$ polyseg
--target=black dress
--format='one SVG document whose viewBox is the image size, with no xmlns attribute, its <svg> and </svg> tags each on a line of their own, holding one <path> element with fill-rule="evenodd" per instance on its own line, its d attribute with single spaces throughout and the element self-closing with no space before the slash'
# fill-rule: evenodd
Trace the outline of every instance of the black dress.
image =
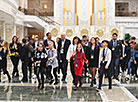
<svg viewBox="0 0 138 102">
<path fill-rule="evenodd" d="M 98 68 L 99 57 L 99 53 L 100 49 L 99 46 L 95 46 L 94 49 L 90 48 L 89 49 L 89 55 L 88 59 L 90 64 L 89 63 L 89 68 L 94 67 Z"/>
</svg>

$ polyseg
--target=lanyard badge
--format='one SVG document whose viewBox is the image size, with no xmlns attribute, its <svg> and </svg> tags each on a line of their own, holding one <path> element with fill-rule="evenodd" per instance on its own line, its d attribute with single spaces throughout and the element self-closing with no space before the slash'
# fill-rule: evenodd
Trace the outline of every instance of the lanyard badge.
<svg viewBox="0 0 138 102">
<path fill-rule="evenodd" d="M 62 48 L 61 47 L 60 53 L 63 54 L 64 53 L 64 49 Z"/>
<path fill-rule="evenodd" d="M 76 63 L 75 65 L 76 69 L 78 67 L 78 63 Z"/>
<path fill-rule="evenodd" d="M 112 51 L 115 51 L 115 47 L 114 48 L 113 46 Z"/>
<path fill-rule="evenodd" d="M 95 56 L 91 55 L 91 59 L 94 59 L 94 57 Z"/>
<path fill-rule="evenodd" d="M 0 55 L 0 60 L 2 60 L 2 57 Z"/>
<path fill-rule="evenodd" d="M 78 68 L 78 62 L 76 61 L 75 67 Z M 80 51 L 78 61 L 80 60 L 81 53 Z"/>
<path fill-rule="evenodd" d="M 94 56 L 95 46 L 93 51 L 91 46 L 91 59 L 94 59 Z"/>
</svg>

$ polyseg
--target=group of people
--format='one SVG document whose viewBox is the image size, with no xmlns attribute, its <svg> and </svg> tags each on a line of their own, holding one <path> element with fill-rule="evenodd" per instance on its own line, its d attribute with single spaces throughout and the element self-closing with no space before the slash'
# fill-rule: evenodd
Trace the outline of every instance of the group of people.
<svg viewBox="0 0 138 102">
<path fill-rule="evenodd" d="M 135 42 L 136 38 L 132 37 L 130 41 L 122 40 L 117 40 L 118 35 L 115 32 L 112 36 L 112 40 L 110 41 L 104 40 L 100 43 L 99 38 L 97 37 L 92 37 L 89 41 L 89 37 L 85 35 L 84 35 L 81 40 L 79 37 L 75 36 L 72 41 L 72 42 L 68 39 L 67 39 L 65 34 L 61 34 L 61 38 L 56 38 L 56 42 L 52 40 L 52 36 L 50 32 L 46 33 L 47 39 L 43 40 L 44 39 L 40 39 L 38 35 L 36 35 L 33 42 L 28 35 L 26 37 L 22 39 L 22 43 L 20 43 L 19 39 L 16 35 L 12 38 L 12 42 L 11 42 L 8 47 L 8 43 L 5 41 L 0 40 L 0 69 L 4 71 L 2 73 L 7 74 L 9 82 L 11 82 L 11 78 L 7 69 L 7 56 L 9 53 L 13 67 L 12 78 L 19 77 L 18 64 L 19 66 L 19 60 L 21 60 L 22 64 L 22 70 L 23 76 L 21 81 L 24 82 L 28 82 L 28 80 L 31 80 L 33 71 L 38 81 L 38 89 L 42 89 L 44 88 L 45 78 L 49 80 L 49 84 L 53 84 L 55 81 L 54 85 L 57 85 L 59 83 L 58 74 L 62 72 L 62 82 L 66 84 L 67 69 L 68 63 L 70 66 L 70 73 L 71 71 L 73 81 L 71 82 L 75 85 L 74 90 L 76 90 L 80 87 L 82 86 L 82 77 L 87 77 L 87 73 L 91 73 L 91 79 L 90 88 L 91 86 L 92 88 L 97 81 L 96 76 L 97 72 L 99 77 L 99 82 L 98 89 L 101 89 L 103 76 L 104 74 L 107 78 L 108 76 L 109 85 L 109 89 L 112 89 L 112 79 L 120 80 L 119 79 L 120 72 L 123 75 L 126 75 L 123 73 L 127 72 L 126 79 L 127 80 L 134 77 L 138 77 L 137 73 L 138 61 L 138 43 Z M 79 82 L 79 86 L 78 85 Z"/>
</svg>

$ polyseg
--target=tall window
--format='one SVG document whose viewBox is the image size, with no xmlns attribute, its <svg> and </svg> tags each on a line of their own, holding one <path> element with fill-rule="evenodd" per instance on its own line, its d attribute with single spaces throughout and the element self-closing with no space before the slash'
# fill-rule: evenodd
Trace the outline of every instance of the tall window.
<svg viewBox="0 0 138 102">
<path fill-rule="evenodd" d="M 128 16 L 129 14 L 129 3 L 124 2 L 126 3 L 120 2 L 122 3 L 116 3 L 115 6 L 115 11 L 116 9 L 115 14 L 117 16 Z"/>
</svg>

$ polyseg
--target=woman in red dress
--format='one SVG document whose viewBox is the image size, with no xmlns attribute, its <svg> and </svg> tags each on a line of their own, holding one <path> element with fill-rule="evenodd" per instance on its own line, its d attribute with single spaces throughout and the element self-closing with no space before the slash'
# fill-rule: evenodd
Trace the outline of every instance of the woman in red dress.
<svg viewBox="0 0 138 102">
<path fill-rule="evenodd" d="M 86 58 L 84 53 L 82 49 L 82 45 L 80 44 L 78 44 L 76 50 L 73 54 L 71 58 L 71 60 L 75 61 L 74 62 L 75 76 L 75 86 L 74 90 L 77 90 L 78 81 L 80 83 L 79 87 L 83 86 L 82 85 L 81 79 L 83 70 L 83 62 L 84 60 L 87 64 L 88 66 L 88 60 Z"/>
</svg>

